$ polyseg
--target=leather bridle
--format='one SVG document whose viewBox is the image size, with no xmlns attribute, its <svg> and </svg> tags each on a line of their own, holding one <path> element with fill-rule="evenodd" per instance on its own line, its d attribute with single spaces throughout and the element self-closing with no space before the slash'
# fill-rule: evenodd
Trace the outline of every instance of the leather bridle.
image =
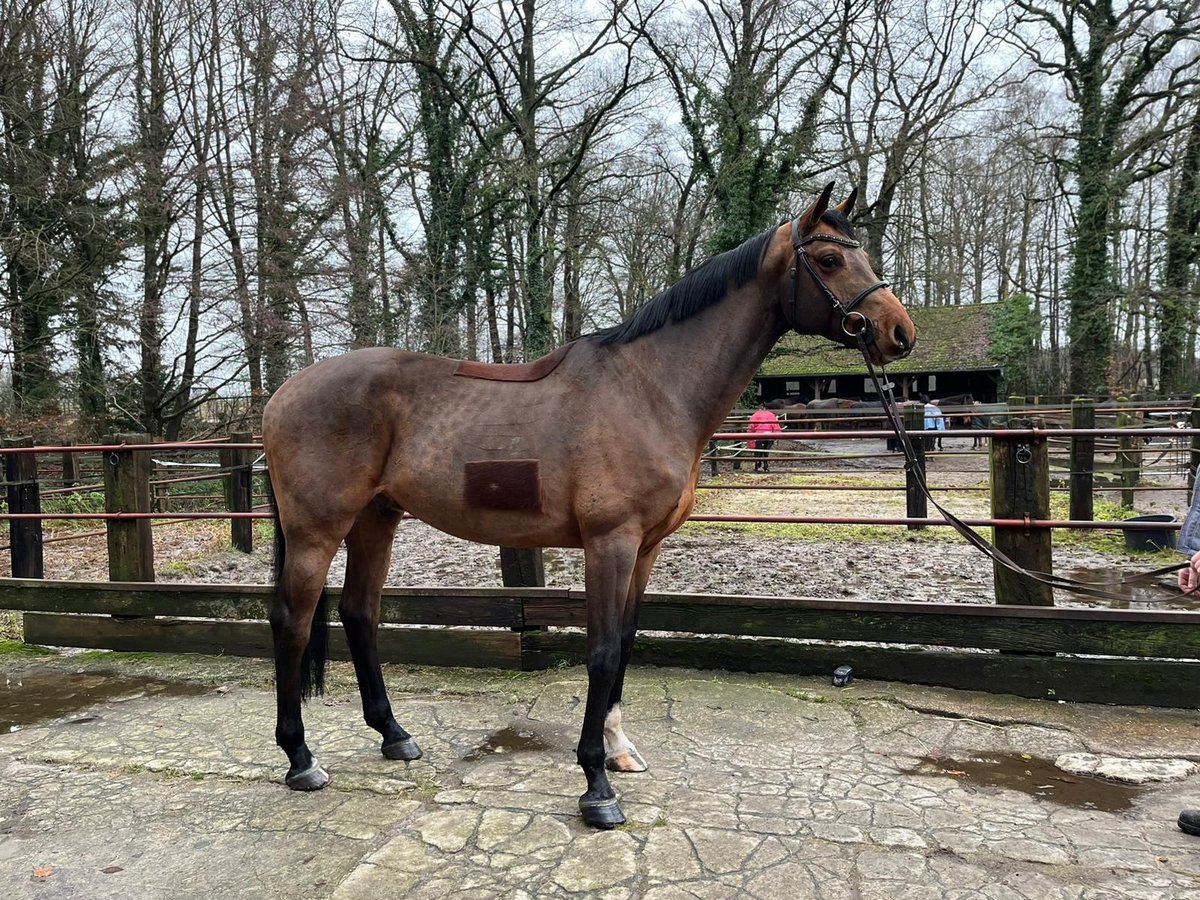
<svg viewBox="0 0 1200 900">
<path fill-rule="evenodd" d="M 815 233 L 801 238 L 799 232 L 799 217 L 791 221 L 791 235 L 795 258 L 791 271 L 792 289 L 785 315 L 790 326 L 798 332 L 799 275 L 801 266 L 842 317 L 841 326 L 844 335 L 862 340 L 864 333 L 873 341 L 871 322 L 867 316 L 855 310 L 856 306 L 874 291 L 888 287 L 888 282 L 879 280 L 865 288 L 848 301 L 844 301 L 831 290 L 812 263 L 805 247 L 816 242 L 831 243 L 852 249 L 862 249 L 861 242 L 843 236 L 827 233 Z"/>
</svg>

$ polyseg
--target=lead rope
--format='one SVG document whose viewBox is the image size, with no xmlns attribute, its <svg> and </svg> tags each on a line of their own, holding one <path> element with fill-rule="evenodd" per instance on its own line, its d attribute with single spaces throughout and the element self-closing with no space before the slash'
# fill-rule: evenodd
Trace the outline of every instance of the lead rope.
<svg viewBox="0 0 1200 900">
<path fill-rule="evenodd" d="M 889 380 L 881 383 L 870 356 L 868 339 L 869 325 L 858 332 L 858 340 L 870 377 L 881 400 L 890 424 L 898 439 L 905 457 L 905 470 L 913 475 L 921 491 L 951 526 L 971 544 L 1000 565 L 1033 581 L 1070 592 L 1105 600 L 1123 602 L 1129 598 L 1121 594 L 1064 576 L 1027 569 L 1016 562 L 938 502 L 929 490 L 923 473 L 916 465 L 916 457 L 893 394 L 893 385 Z M 1190 563 L 1184 562 L 1141 573 L 1123 576 L 1118 583 L 1124 585 L 1150 581 L 1187 567 Z"/>
</svg>

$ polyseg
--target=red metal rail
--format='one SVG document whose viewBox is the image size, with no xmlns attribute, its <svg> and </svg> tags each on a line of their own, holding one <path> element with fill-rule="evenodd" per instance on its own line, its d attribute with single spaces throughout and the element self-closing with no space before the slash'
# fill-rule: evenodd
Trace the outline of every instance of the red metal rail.
<svg viewBox="0 0 1200 900">
<path fill-rule="evenodd" d="M 102 452 L 155 452 L 193 450 L 263 450 L 261 442 L 238 443 L 226 442 L 199 443 L 195 442 L 163 442 L 142 444 L 48 445 L 24 447 L 0 448 L 0 454 L 34 454 Z M 1053 436 L 1110 437 L 1124 434 L 1141 437 L 1151 436 L 1178 437 L 1200 435 L 1200 429 L 1164 427 L 1154 428 L 1103 429 L 1041 428 L 1034 427 L 1020 428 L 971 429 L 967 436 L 1048 438 Z M 839 431 L 788 431 L 771 433 L 770 440 L 817 440 L 894 437 L 892 430 L 872 429 Z M 712 440 L 734 440 L 765 439 L 763 434 L 750 432 L 720 432 L 712 436 Z M 913 436 L 940 434 L 946 436 L 947 430 L 909 430 Z"/>
<path fill-rule="evenodd" d="M 861 525 L 918 525 L 941 526 L 951 524 L 940 518 L 806 516 L 768 515 L 715 515 L 701 514 L 690 516 L 689 521 L 718 522 Z M 272 519 L 272 512 L 193 512 L 189 513 L 108 512 L 104 513 L 46 513 L 0 514 L 0 520 L 130 520 L 147 519 L 194 520 L 217 519 Z M 1155 530 L 1176 530 L 1181 526 L 1177 523 L 1075 520 L 1044 520 L 964 518 L 964 522 L 975 527 L 1051 528 Z M 406 513 L 403 518 L 416 518 Z"/>
</svg>

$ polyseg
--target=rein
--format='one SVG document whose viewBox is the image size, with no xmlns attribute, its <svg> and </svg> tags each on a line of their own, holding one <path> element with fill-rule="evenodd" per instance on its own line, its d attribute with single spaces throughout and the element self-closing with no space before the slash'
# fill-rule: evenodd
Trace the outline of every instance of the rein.
<svg viewBox="0 0 1200 900">
<path fill-rule="evenodd" d="M 921 491 L 952 527 L 970 543 L 998 564 L 1030 580 L 1073 593 L 1109 601 L 1123 602 L 1129 599 L 1125 595 L 1099 587 L 1094 584 L 1059 575 L 1029 569 L 1019 564 L 938 502 L 929 490 L 923 472 L 916 465 L 916 457 L 893 394 L 893 384 L 889 381 L 881 382 L 870 357 L 868 340 L 860 334 L 859 342 L 869 374 L 905 456 L 905 471 L 913 475 Z M 1185 562 L 1145 572 L 1122 576 L 1118 584 L 1123 585 L 1152 582 L 1162 576 L 1184 568 L 1189 564 Z"/>
<path fill-rule="evenodd" d="M 787 317 L 792 327 L 796 329 L 800 270 L 802 266 L 842 318 L 841 328 L 848 337 L 855 338 L 890 425 L 899 442 L 905 457 L 904 470 L 914 477 L 919 488 L 926 498 L 964 539 L 998 564 L 1032 581 L 1077 594 L 1108 601 L 1125 602 L 1128 598 L 1122 594 L 1064 576 L 1027 569 L 1019 564 L 938 502 L 929 489 L 922 471 L 917 465 L 916 455 L 900 414 L 890 381 L 881 381 L 871 358 L 870 349 L 875 340 L 870 319 L 853 308 L 874 291 L 887 286 L 887 282 L 880 280 L 861 291 L 846 304 L 830 290 L 812 264 L 803 247 L 814 242 L 828 242 L 854 249 L 862 248 L 860 242 L 837 235 L 818 233 L 803 238 L 799 237 L 798 218 L 791 222 L 793 246 L 796 258 L 792 273 L 792 289 Z M 1122 576 L 1118 584 L 1125 585 L 1148 582 L 1187 567 L 1190 563 L 1184 562 L 1141 573 Z M 858 324 L 852 327 L 852 316 Z M 880 369 L 887 379 L 882 363 Z"/>
</svg>

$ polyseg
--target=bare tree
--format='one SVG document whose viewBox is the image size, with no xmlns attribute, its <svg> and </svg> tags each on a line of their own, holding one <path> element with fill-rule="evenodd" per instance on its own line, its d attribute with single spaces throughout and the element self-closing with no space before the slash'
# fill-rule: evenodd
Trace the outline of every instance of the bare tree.
<svg viewBox="0 0 1200 900">
<path fill-rule="evenodd" d="M 1162 392 L 1181 392 L 1193 384 L 1185 357 L 1190 344 L 1191 357 L 1194 361 L 1197 306 L 1196 298 L 1197 268 L 1200 264 L 1200 95 L 1192 99 L 1190 125 L 1176 157 L 1170 187 L 1166 225 L 1166 256 L 1162 280 L 1162 293 L 1157 306 L 1157 319 L 1160 349 L 1159 387 Z"/>
<path fill-rule="evenodd" d="M 845 63 L 830 90 L 840 98 L 848 167 L 854 184 L 873 187 L 858 205 L 854 223 L 864 231 L 869 247 L 879 263 L 892 253 L 888 230 L 900 185 L 920 162 L 927 165 L 952 152 L 947 144 L 969 130 L 963 123 L 975 117 L 972 109 L 995 96 L 1011 78 L 1006 68 L 990 64 L 1000 43 L 997 23 L 982 23 L 985 4 L 978 0 L 947 0 L 936 7 L 912 0 L 869 0 L 867 9 L 851 23 Z"/>
<path fill-rule="evenodd" d="M 842 62 L 855 0 L 843 0 L 832 15 L 811 6 L 804 0 L 704 0 L 693 11 L 670 21 L 660 20 L 656 26 L 643 25 L 641 31 L 658 60 L 677 103 L 687 137 L 692 174 L 686 179 L 689 186 L 701 180 L 712 197 L 713 229 L 706 242 L 710 254 L 728 250 L 777 220 L 779 207 L 810 167 L 822 104 Z"/>
<path fill-rule="evenodd" d="M 1196 51 L 1197 30 L 1200 26 L 1200 3 L 1195 0 L 1139 0 L 1118 6 L 1110 0 L 1082 5 L 1073 0 L 1015 0 L 1029 30 L 1015 33 L 1022 49 L 1039 69 L 1062 80 L 1074 109 L 1074 121 L 1067 131 L 1073 144 L 1070 156 L 1059 162 L 1074 184 L 1077 201 L 1070 274 L 1064 288 L 1069 309 L 1071 389 L 1082 394 L 1104 389 L 1113 345 L 1112 309 L 1115 298 L 1110 251 L 1114 211 L 1130 185 L 1160 170 L 1163 138 L 1178 126 L 1175 113 L 1193 81 L 1200 56 Z"/>
<path fill-rule="evenodd" d="M 523 231 L 524 351 L 531 358 L 549 350 L 553 337 L 552 309 L 545 274 L 544 218 L 557 195 L 565 189 L 627 96 L 643 83 L 647 76 L 635 72 L 634 31 L 624 27 L 632 0 L 617 0 L 603 16 L 594 16 L 587 7 L 524 1 L 476 10 L 469 6 L 465 14 L 472 26 L 464 30 L 464 38 L 472 48 L 515 148 L 509 171 L 520 207 Z M 579 77 L 584 68 L 604 60 L 612 60 L 610 74 L 603 75 L 599 86 Z M 558 155 L 552 172 L 546 164 Z"/>
</svg>

